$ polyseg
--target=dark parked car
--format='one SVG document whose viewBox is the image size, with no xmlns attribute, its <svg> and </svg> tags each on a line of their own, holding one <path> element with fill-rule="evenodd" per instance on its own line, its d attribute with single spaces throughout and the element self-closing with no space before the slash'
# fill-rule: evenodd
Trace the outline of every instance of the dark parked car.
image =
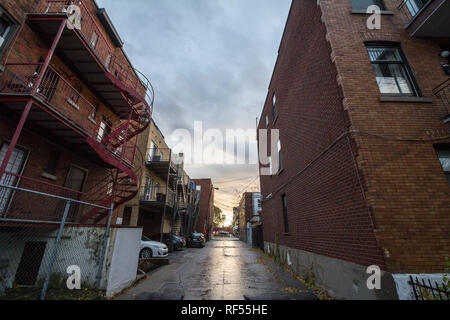
<svg viewBox="0 0 450 320">
<path fill-rule="evenodd" d="M 205 237 L 203 234 L 199 233 L 193 233 L 187 240 L 188 247 L 196 247 L 201 248 L 205 247 L 206 241 Z"/>
<path fill-rule="evenodd" d="M 178 237 L 174 235 L 172 241 L 173 245 L 173 249 L 174 251 L 178 251 L 182 250 L 185 245 L 184 244 L 182 240 Z M 162 242 L 167 245 L 168 248 L 170 248 L 170 241 L 171 235 L 169 234 L 163 234 L 163 240 Z M 153 240 L 158 241 L 160 241 L 160 235 L 154 237 Z"/>
<path fill-rule="evenodd" d="M 187 246 L 186 243 L 186 239 L 183 237 L 178 236 L 174 235 L 175 239 L 179 241 L 181 244 L 181 248 L 183 248 Z"/>
</svg>

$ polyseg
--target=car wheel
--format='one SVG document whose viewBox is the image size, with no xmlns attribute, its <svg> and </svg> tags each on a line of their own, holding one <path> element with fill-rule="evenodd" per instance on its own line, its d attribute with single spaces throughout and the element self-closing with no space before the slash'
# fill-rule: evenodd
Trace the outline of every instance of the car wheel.
<svg viewBox="0 0 450 320">
<path fill-rule="evenodd" d="M 153 253 L 151 249 L 147 248 L 145 248 L 141 250 L 140 254 L 140 258 L 143 259 L 149 259 L 153 257 Z"/>
</svg>

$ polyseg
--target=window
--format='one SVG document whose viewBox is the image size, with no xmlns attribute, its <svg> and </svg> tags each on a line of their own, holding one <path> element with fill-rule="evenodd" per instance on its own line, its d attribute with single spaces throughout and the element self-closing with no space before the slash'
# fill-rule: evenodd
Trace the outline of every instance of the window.
<svg viewBox="0 0 450 320">
<path fill-rule="evenodd" d="M 0 58 L 2 57 L 12 40 L 16 31 L 17 31 L 19 26 L 18 25 L 12 17 L 5 11 L 0 7 Z"/>
<path fill-rule="evenodd" d="M 287 204 L 287 199 L 285 194 L 283 195 L 282 196 L 283 213 L 284 221 L 284 230 L 287 235 L 290 232 L 289 227 L 288 217 Z"/>
<path fill-rule="evenodd" d="M 353 10 L 360 10 L 367 11 L 368 7 L 372 6 L 373 5 L 377 5 L 381 10 L 385 10 L 385 8 L 384 4 L 382 0 L 351 0 L 351 2 Z"/>
<path fill-rule="evenodd" d="M 435 146 L 435 149 L 442 166 L 445 175 L 450 186 L 450 144 L 441 144 Z"/>
<path fill-rule="evenodd" d="M 48 160 L 47 159 L 47 164 L 45 170 L 46 173 L 53 175 L 57 174 L 56 173 L 57 166 L 61 155 L 61 152 L 58 150 L 53 150 L 50 154 Z"/>
<path fill-rule="evenodd" d="M 415 85 L 410 68 L 405 60 L 404 56 L 399 47 L 391 46 L 386 46 L 368 45 L 367 49 L 371 63 L 373 67 L 378 85 L 381 93 L 383 94 L 413 96 L 418 96 L 419 93 Z"/>
<path fill-rule="evenodd" d="M 158 198 L 158 194 L 160 193 L 160 185 L 161 184 L 157 183 L 155 185 L 155 194 Z"/>
<path fill-rule="evenodd" d="M 273 121 L 275 122 L 277 118 L 277 110 L 276 99 L 276 95 L 274 94 L 272 99 L 272 103 L 273 117 L 274 120 Z"/>
<path fill-rule="evenodd" d="M 411 17 L 415 17 L 421 10 L 429 0 L 405 0 L 404 3 L 411 15 Z"/>
<path fill-rule="evenodd" d="M 28 153 L 26 150 L 19 147 L 15 147 L 12 153 L 8 163 L 6 167 L 6 172 L 0 179 L 0 184 L 12 186 L 16 185 L 18 178 L 17 176 L 22 174 L 23 169 L 25 165 L 26 160 Z M 6 213 L 8 208 L 7 208 L 13 194 L 12 189 L 2 188 L 0 190 L 0 215 Z M 10 144 L 4 143 L 0 150 L 0 164 L 2 163 L 6 155 L 9 145 Z"/>
<path fill-rule="evenodd" d="M 98 34 L 94 31 L 91 37 L 91 38 L 90 42 L 91 48 L 95 49 L 96 45 L 97 45 L 98 39 L 99 38 Z"/>
<path fill-rule="evenodd" d="M 272 160 L 272 156 L 270 156 L 269 159 L 269 163 L 270 175 L 273 175 L 273 169 Z"/>
<path fill-rule="evenodd" d="M 278 154 L 279 160 L 278 158 L 279 162 L 278 173 L 280 173 L 283 169 L 283 165 L 282 152 L 281 141 L 278 141 Z"/>
<path fill-rule="evenodd" d="M 153 183 L 153 182 L 149 176 L 146 176 L 145 186 L 144 193 L 144 201 L 152 201 Z"/>
<path fill-rule="evenodd" d="M 151 141 L 149 157 L 150 162 L 151 161 L 160 161 L 157 156 L 158 151 L 158 147 L 156 145 L 153 141 Z"/>
<path fill-rule="evenodd" d="M 78 103 L 80 98 L 80 94 L 82 91 L 83 86 L 82 88 L 81 82 L 80 84 L 79 82 L 75 84 L 73 88 L 68 101 L 69 103 L 70 104 L 77 109 L 79 109 Z"/>
<path fill-rule="evenodd" d="M 111 56 L 109 53 L 108 55 L 105 62 L 106 69 L 107 69 L 109 70 L 111 62 L 112 57 Z"/>
<path fill-rule="evenodd" d="M 100 104 L 99 102 L 94 102 L 96 103 L 92 106 L 94 107 L 90 116 L 88 117 L 95 122 L 98 110 L 99 110 Z"/>
</svg>

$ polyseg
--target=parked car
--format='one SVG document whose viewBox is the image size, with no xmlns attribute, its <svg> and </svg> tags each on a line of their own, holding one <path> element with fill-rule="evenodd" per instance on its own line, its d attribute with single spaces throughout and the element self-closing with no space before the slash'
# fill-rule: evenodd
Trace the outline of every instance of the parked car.
<svg viewBox="0 0 450 320">
<path fill-rule="evenodd" d="M 181 244 L 181 248 L 185 248 L 187 246 L 186 241 L 187 240 L 183 237 L 178 236 L 174 236 L 176 240 L 178 240 L 180 243 Z"/>
<path fill-rule="evenodd" d="M 201 248 L 205 247 L 206 243 L 206 240 L 204 234 L 200 233 L 193 233 L 187 240 L 188 247 L 197 247 Z"/>
<path fill-rule="evenodd" d="M 144 236 L 142 236 L 141 241 L 141 248 L 140 253 L 139 255 L 140 259 L 160 258 L 167 257 L 168 255 L 168 248 L 165 244 L 160 242 L 154 241 Z"/>
<path fill-rule="evenodd" d="M 181 240 L 177 236 L 173 235 L 172 241 L 173 245 L 173 249 L 174 251 L 178 251 L 183 249 L 184 245 Z M 169 234 L 163 234 L 163 240 L 162 242 L 168 247 L 170 247 L 170 241 L 171 235 Z M 156 242 L 156 239 L 160 240 L 161 239 L 161 235 L 158 235 L 153 238 Z"/>
</svg>

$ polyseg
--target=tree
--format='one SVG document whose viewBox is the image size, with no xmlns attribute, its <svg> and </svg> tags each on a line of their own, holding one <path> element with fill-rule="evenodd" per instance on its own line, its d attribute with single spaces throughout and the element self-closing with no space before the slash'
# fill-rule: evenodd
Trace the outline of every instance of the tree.
<svg viewBox="0 0 450 320">
<path fill-rule="evenodd" d="M 221 209 L 215 206 L 214 207 L 214 225 L 216 228 L 223 224 L 226 221 L 226 217 L 223 213 Z"/>
</svg>

